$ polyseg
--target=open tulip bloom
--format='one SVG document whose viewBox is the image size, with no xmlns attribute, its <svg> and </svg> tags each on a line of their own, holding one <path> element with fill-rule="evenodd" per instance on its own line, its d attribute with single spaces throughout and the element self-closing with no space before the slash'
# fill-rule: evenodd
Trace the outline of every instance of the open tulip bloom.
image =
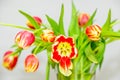
<svg viewBox="0 0 120 80">
<path fill-rule="evenodd" d="M 15 28 L 19 28 L 23 30 L 16 34 L 14 47 L 15 51 L 7 51 L 3 58 L 3 66 L 9 70 L 13 70 L 16 64 L 17 64 L 17 60 L 20 55 L 22 50 L 25 50 L 32 46 L 32 54 L 29 54 L 25 59 L 24 65 L 26 73 L 27 72 L 34 72 L 38 69 L 39 63 L 39 59 L 37 56 L 40 52 L 46 50 L 47 52 L 47 57 L 48 61 L 46 67 L 46 80 L 49 80 L 50 70 L 51 68 L 56 70 L 57 74 L 57 80 L 91 80 L 95 74 L 95 73 L 99 66 L 100 69 L 104 60 L 104 55 L 105 49 L 107 44 L 120 39 L 120 31 L 114 31 L 113 26 L 120 22 L 117 20 L 111 20 L 111 10 L 108 11 L 108 15 L 106 20 L 104 24 L 103 25 L 95 24 L 94 23 L 94 18 L 96 14 L 97 10 L 94 11 L 91 15 L 87 13 L 79 13 L 76 9 L 74 3 L 72 3 L 72 15 L 69 27 L 68 28 L 68 34 L 67 36 L 64 30 L 64 19 L 63 21 L 64 13 L 64 5 L 62 5 L 60 14 L 59 21 L 56 21 L 50 17 L 51 16 L 46 15 L 47 20 L 49 24 L 45 25 L 42 20 L 42 19 L 37 16 L 32 16 L 27 13 L 20 10 L 19 11 L 21 14 L 27 18 L 27 23 L 26 27 L 22 26 L 0 23 L 0 25 L 5 26 L 13 27 Z"/>
</svg>

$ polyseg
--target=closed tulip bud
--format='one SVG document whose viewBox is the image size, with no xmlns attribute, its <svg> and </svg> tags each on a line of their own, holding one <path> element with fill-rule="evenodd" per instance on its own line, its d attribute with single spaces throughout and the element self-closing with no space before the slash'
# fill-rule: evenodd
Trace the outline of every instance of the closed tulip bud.
<svg viewBox="0 0 120 80">
<path fill-rule="evenodd" d="M 35 72 L 37 69 L 39 65 L 39 62 L 37 57 L 35 56 L 37 55 L 31 54 L 27 56 L 24 63 L 25 71 L 28 72 Z"/>
<path fill-rule="evenodd" d="M 21 31 L 18 33 L 17 34 L 15 38 L 15 41 L 20 48 L 26 49 L 30 46 L 31 46 L 34 41 L 35 41 L 35 37 L 33 33 L 26 31 Z"/>
<path fill-rule="evenodd" d="M 34 20 L 38 23 L 39 27 L 42 23 L 42 22 L 41 18 L 37 17 L 38 16 L 33 16 Z M 36 29 L 35 28 L 31 23 L 28 19 L 28 21 L 26 23 L 27 26 L 32 29 Z"/>
<path fill-rule="evenodd" d="M 53 31 L 48 29 L 42 31 L 44 32 L 41 34 L 41 39 L 47 42 L 53 42 L 55 40 L 55 36 Z"/>
<path fill-rule="evenodd" d="M 90 25 L 92 26 L 88 26 L 86 29 L 86 33 L 89 39 L 93 40 L 94 41 L 98 41 L 100 38 L 101 31 L 101 27 L 100 27 L 97 25 Z"/>
<path fill-rule="evenodd" d="M 78 23 L 80 27 L 86 25 L 90 18 L 89 14 L 85 13 L 81 13 L 78 17 Z"/>
<path fill-rule="evenodd" d="M 13 70 L 17 63 L 18 59 L 18 54 L 12 55 L 13 51 L 8 51 L 4 54 L 3 59 L 3 65 L 6 69 L 11 70 Z"/>
</svg>

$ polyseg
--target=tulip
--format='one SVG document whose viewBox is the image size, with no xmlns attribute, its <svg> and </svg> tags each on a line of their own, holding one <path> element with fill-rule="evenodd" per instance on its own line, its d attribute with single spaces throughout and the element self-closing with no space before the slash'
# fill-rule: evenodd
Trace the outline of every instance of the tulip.
<svg viewBox="0 0 120 80">
<path fill-rule="evenodd" d="M 34 20 L 38 23 L 39 27 L 42 23 L 42 22 L 41 18 L 37 17 L 38 16 L 33 16 Z M 26 24 L 27 26 L 32 29 L 36 29 L 35 28 L 29 20 L 26 22 Z"/>
<path fill-rule="evenodd" d="M 88 37 L 90 39 L 94 41 L 98 41 L 100 38 L 101 31 L 101 27 L 97 25 L 90 25 L 92 26 L 88 26 L 86 29 L 86 34 Z"/>
<path fill-rule="evenodd" d="M 35 56 L 37 55 L 31 54 L 27 56 L 24 63 L 25 71 L 28 72 L 35 72 L 37 69 L 39 65 L 39 62 L 37 57 Z"/>
<path fill-rule="evenodd" d="M 5 52 L 5 53 L 3 57 L 3 65 L 6 69 L 11 70 L 13 70 L 17 63 L 18 59 L 18 54 L 12 55 L 13 51 L 9 51 Z"/>
<path fill-rule="evenodd" d="M 54 32 L 51 30 L 47 29 L 42 31 L 44 32 L 41 34 L 41 38 L 43 41 L 50 42 L 54 42 L 55 38 Z"/>
<path fill-rule="evenodd" d="M 90 18 L 89 14 L 85 13 L 81 13 L 78 17 L 78 22 L 79 26 L 83 26 L 86 25 Z"/>
<path fill-rule="evenodd" d="M 72 37 L 66 37 L 62 35 L 58 36 L 57 36 L 53 45 L 52 46 L 52 51 L 51 58 L 54 62 L 59 63 L 59 71 L 65 76 L 69 76 L 73 73 L 72 72 L 71 70 L 73 69 L 73 64 L 71 60 L 72 59 L 76 58 L 78 54 L 77 47 L 76 49 L 75 43 Z"/>
<path fill-rule="evenodd" d="M 17 34 L 15 38 L 15 41 L 20 48 L 26 49 L 30 46 L 31 46 L 34 41 L 35 41 L 35 37 L 34 34 L 27 31 L 21 31 L 18 33 Z"/>
</svg>

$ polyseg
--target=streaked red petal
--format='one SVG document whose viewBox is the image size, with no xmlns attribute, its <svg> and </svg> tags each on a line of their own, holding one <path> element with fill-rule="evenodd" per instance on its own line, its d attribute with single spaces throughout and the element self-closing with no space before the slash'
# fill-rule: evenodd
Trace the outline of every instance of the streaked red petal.
<svg viewBox="0 0 120 80">
<path fill-rule="evenodd" d="M 73 49 L 72 47 L 72 52 L 70 56 L 71 59 L 75 58 L 76 56 L 77 58 L 78 53 L 77 49 L 74 47 Z"/>
<path fill-rule="evenodd" d="M 68 57 L 63 57 L 60 62 L 59 67 L 60 72 L 65 76 L 70 76 L 72 74 L 71 69 L 73 68 L 73 64 L 72 63 Z"/>
<path fill-rule="evenodd" d="M 65 42 L 65 36 L 61 35 L 57 37 L 56 36 L 56 41 L 61 42 Z"/>
<path fill-rule="evenodd" d="M 69 37 L 65 40 L 72 46 L 74 46 L 74 44 L 73 41 L 74 43 L 73 38 Z"/>
<path fill-rule="evenodd" d="M 52 53 L 52 55 L 51 59 L 56 62 L 58 63 L 60 61 L 61 57 L 58 53 L 59 52 L 55 51 Z"/>
</svg>

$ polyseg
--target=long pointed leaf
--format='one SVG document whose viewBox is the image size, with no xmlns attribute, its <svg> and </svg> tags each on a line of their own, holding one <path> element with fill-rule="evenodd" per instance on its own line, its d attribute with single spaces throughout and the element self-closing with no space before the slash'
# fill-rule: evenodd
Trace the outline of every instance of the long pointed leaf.
<svg viewBox="0 0 120 80">
<path fill-rule="evenodd" d="M 120 20 L 119 20 L 115 19 L 117 20 L 113 20 L 110 25 L 112 27 L 117 24 L 120 24 Z"/>
<path fill-rule="evenodd" d="M 77 13 L 74 3 L 72 3 L 72 14 L 70 23 L 68 31 L 69 36 L 75 37 L 73 38 L 75 39 L 79 36 L 80 32 L 79 25 L 78 24 Z"/>
<path fill-rule="evenodd" d="M 0 23 L 0 25 L 10 27 L 15 28 L 19 28 L 20 29 L 32 31 L 33 30 L 22 26 L 12 24 Z"/>
<path fill-rule="evenodd" d="M 90 18 L 90 19 L 86 25 L 87 26 L 92 25 L 93 24 L 93 20 L 96 14 L 97 10 L 97 8 L 93 13 L 91 17 Z"/>
<path fill-rule="evenodd" d="M 120 32 L 107 31 L 106 32 L 102 32 L 101 36 L 104 37 L 113 37 L 120 38 Z"/>
<path fill-rule="evenodd" d="M 40 27 L 36 21 L 35 21 L 33 17 L 26 13 L 20 10 L 18 11 L 27 18 L 36 29 L 39 29 Z"/>
<path fill-rule="evenodd" d="M 90 61 L 94 63 L 98 63 L 98 61 L 96 57 L 94 52 L 92 51 L 91 44 L 90 44 L 86 47 L 85 52 L 86 56 Z"/>
<path fill-rule="evenodd" d="M 111 19 L 111 10 L 109 10 L 107 19 L 105 23 L 102 28 L 103 33 L 104 31 L 108 31 L 110 29 Z"/>
<path fill-rule="evenodd" d="M 59 32 L 64 35 L 65 35 L 64 26 L 63 20 L 64 14 L 64 5 L 62 4 L 60 16 L 59 21 Z"/>
<path fill-rule="evenodd" d="M 59 26 L 56 21 L 51 18 L 47 15 L 46 16 L 48 21 L 51 26 L 51 27 L 53 30 L 55 34 L 56 35 L 60 34 L 59 31 Z"/>
</svg>

